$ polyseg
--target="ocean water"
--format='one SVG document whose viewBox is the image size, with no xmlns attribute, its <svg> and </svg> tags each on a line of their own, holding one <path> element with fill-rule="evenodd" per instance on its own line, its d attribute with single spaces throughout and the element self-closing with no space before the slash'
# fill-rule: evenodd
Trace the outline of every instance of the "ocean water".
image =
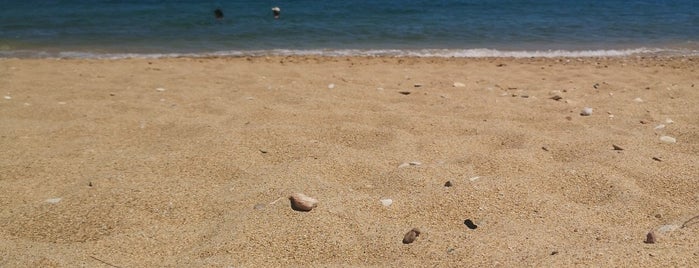
<svg viewBox="0 0 699 268">
<path fill-rule="evenodd" d="M 644 54 L 699 55 L 699 0 L 402 0 L 360 0 L 344 1 L 322 0 L 247 0 L 225 1 L 179 0 L 165 1 L 143 0 L 69 0 L 35 1 L 0 0 L 0 57 L 138 57 L 236 55 L 370 55 L 469 57 L 500 56 L 524 57 L 537 56 L 617 56 Z M 271 9 L 275 6 L 281 7 L 281 17 L 274 20 Z M 224 12 L 223 19 L 217 20 L 213 13 L 218 7 Z"/>
</svg>

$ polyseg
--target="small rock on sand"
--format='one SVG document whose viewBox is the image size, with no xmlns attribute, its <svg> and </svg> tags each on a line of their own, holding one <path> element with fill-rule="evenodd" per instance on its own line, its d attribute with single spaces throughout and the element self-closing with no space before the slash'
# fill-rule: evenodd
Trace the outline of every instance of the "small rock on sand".
<svg viewBox="0 0 699 268">
<path fill-rule="evenodd" d="M 52 204 L 56 204 L 60 202 L 63 199 L 61 198 L 49 198 L 51 199 L 46 199 L 45 202 Z"/>
<path fill-rule="evenodd" d="M 328 89 L 334 89 L 335 88 L 335 84 L 332 84 L 332 83 L 328 85 Z"/>
<path fill-rule="evenodd" d="M 12 98 L 11 96 L 4 96 L 4 99 L 9 100 L 13 99 Z"/>
<path fill-rule="evenodd" d="M 460 82 L 454 82 L 453 85 L 453 87 L 465 87 L 466 85 Z"/>
<path fill-rule="evenodd" d="M 672 137 L 668 136 L 662 136 L 659 138 L 661 142 L 668 143 L 676 143 L 676 139 Z"/>
<path fill-rule="evenodd" d="M 382 205 L 387 207 L 391 205 L 392 205 L 393 201 L 394 200 L 387 198 L 383 198 L 385 199 L 380 199 L 380 201 Z"/>
<path fill-rule="evenodd" d="M 160 87 L 155 89 L 157 90 L 155 91 L 162 92 L 166 91 L 166 89 L 161 87 Z"/>
<path fill-rule="evenodd" d="M 413 228 L 413 229 L 406 233 L 404 236 L 403 241 L 402 239 L 403 244 L 409 244 L 414 242 L 420 234 L 421 233 L 419 229 L 417 228 Z"/>
<path fill-rule="evenodd" d="M 584 107 L 586 108 L 583 108 L 580 114 L 582 116 L 590 116 L 592 114 L 593 110 L 593 109 L 589 107 Z"/>
</svg>

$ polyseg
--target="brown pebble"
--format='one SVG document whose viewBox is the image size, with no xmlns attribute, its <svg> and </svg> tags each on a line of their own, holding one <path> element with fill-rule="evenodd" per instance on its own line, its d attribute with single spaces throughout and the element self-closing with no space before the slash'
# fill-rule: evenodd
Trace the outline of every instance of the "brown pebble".
<svg viewBox="0 0 699 268">
<path fill-rule="evenodd" d="M 317 206 L 318 202 L 318 200 L 301 193 L 295 193 L 290 196 L 289 199 L 290 200 L 292 209 L 296 210 L 297 211 L 310 211 Z"/>
<path fill-rule="evenodd" d="M 614 150 L 620 150 L 618 151 L 624 150 L 622 147 L 612 144 Z"/>
<path fill-rule="evenodd" d="M 562 98 L 561 96 L 557 95 L 554 96 L 548 99 L 551 99 L 557 101 L 561 100 Z"/>
<path fill-rule="evenodd" d="M 548 147 L 544 146 L 540 148 L 545 151 L 549 151 Z"/>
<path fill-rule="evenodd" d="M 402 241 L 404 244 L 408 244 L 413 243 L 420 234 L 420 230 L 417 228 L 413 228 L 413 229 L 406 233 Z"/>
<path fill-rule="evenodd" d="M 662 162 L 662 160 L 660 158 L 656 157 L 652 157 L 653 160 L 660 162 Z"/>
<path fill-rule="evenodd" d="M 399 91 L 400 94 L 407 95 L 411 94 L 411 92 L 409 91 Z"/>
<path fill-rule="evenodd" d="M 647 244 L 652 244 L 656 243 L 656 239 L 655 235 L 652 231 L 647 233 L 646 240 L 643 242 Z"/>
<path fill-rule="evenodd" d="M 452 187 L 453 185 L 454 184 L 450 181 L 448 181 L 443 185 L 446 187 Z"/>
</svg>

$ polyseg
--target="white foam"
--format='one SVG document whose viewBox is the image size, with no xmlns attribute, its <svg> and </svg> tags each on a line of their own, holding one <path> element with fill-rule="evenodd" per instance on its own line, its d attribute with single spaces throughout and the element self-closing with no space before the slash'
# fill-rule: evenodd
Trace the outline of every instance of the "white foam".
<svg viewBox="0 0 699 268">
<path fill-rule="evenodd" d="M 102 53 L 67 51 L 53 53 L 44 51 L 0 51 L 0 58 L 81 58 L 114 59 L 141 58 L 145 59 L 156 58 L 199 57 L 233 57 L 256 56 L 317 56 L 340 57 L 354 56 L 371 57 L 385 56 L 390 57 L 430 57 L 453 58 L 534 58 L 579 57 L 616 57 L 639 56 L 699 56 L 699 50 L 691 49 L 642 48 L 600 50 L 503 50 L 484 48 L 476 48 L 472 49 L 309 49 L 305 50 L 283 49 L 259 50 L 237 50 L 195 53 Z"/>
</svg>

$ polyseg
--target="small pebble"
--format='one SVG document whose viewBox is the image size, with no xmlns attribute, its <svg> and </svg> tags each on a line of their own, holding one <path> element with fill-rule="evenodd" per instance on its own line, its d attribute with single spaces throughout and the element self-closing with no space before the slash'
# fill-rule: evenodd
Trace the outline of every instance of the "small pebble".
<svg viewBox="0 0 699 268">
<path fill-rule="evenodd" d="M 387 207 L 391 205 L 392 205 L 393 201 L 394 200 L 386 198 L 384 199 L 380 199 L 380 201 L 382 205 Z"/>
<path fill-rule="evenodd" d="M 644 99 L 642 99 L 639 97 L 638 97 L 634 99 L 635 102 L 639 102 L 639 103 L 644 101 L 642 100 Z"/>
<path fill-rule="evenodd" d="M 404 236 L 403 241 L 402 239 L 403 244 L 409 244 L 414 242 L 420 234 L 420 230 L 416 228 L 413 228 L 413 229 L 406 233 Z"/>
<path fill-rule="evenodd" d="M 446 181 L 448 182 L 445 182 L 444 186 L 447 187 L 452 187 L 453 185 L 454 184 L 450 181 Z"/>
<path fill-rule="evenodd" d="M 658 125 L 653 129 L 658 130 L 663 129 L 667 126 L 663 124 L 660 124 Z"/>
<path fill-rule="evenodd" d="M 400 94 L 407 95 L 411 94 L 411 92 L 409 91 L 399 91 Z"/>
<path fill-rule="evenodd" d="M 676 139 L 672 137 L 668 136 L 662 136 L 659 138 L 661 142 L 668 143 L 676 143 Z"/>
<path fill-rule="evenodd" d="M 59 203 L 62 199 L 63 198 L 49 198 L 51 199 L 46 199 L 45 202 L 53 204 L 55 204 Z"/>
<path fill-rule="evenodd" d="M 421 85 L 423 84 L 414 84 L 414 87 L 418 88 L 423 86 Z"/>
<path fill-rule="evenodd" d="M 480 176 L 477 176 L 469 178 L 470 181 L 472 182 L 477 180 L 481 177 Z"/>
<path fill-rule="evenodd" d="M 465 87 L 466 85 L 460 82 L 454 82 L 453 85 L 453 87 Z"/>
<path fill-rule="evenodd" d="M 13 99 L 12 98 L 11 96 L 4 96 L 4 99 L 9 100 Z"/>
<path fill-rule="evenodd" d="M 672 119 L 668 118 L 665 120 L 665 123 L 670 124 L 674 123 L 674 121 Z"/>
<path fill-rule="evenodd" d="M 301 193 L 295 193 L 290 196 L 289 199 L 290 200 L 292 209 L 293 209 L 297 211 L 310 211 L 317 206 L 318 202 L 318 200 Z"/>
<path fill-rule="evenodd" d="M 161 92 L 163 92 L 167 90 L 164 88 L 158 87 L 160 88 L 156 88 L 156 91 Z"/>
<path fill-rule="evenodd" d="M 464 223 L 468 228 L 474 230 L 475 228 L 476 230 L 478 226 L 471 220 L 470 219 L 466 219 L 464 222 Z"/>
<path fill-rule="evenodd" d="M 586 108 L 583 108 L 580 114 L 582 116 L 590 116 L 592 114 L 593 110 L 593 109 L 589 107 L 584 107 Z"/>
<path fill-rule="evenodd" d="M 646 240 L 643 242 L 647 244 L 652 244 L 656 243 L 656 239 L 655 234 L 651 231 L 652 232 L 648 232 L 646 236 Z"/>
<path fill-rule="evenodd" d="M 613 145 L 615 144 L 612 145 L 614 150 L 618 150 L 619 151 L 624 150 L 623 148 L 617 145 Z"/>
<path fill-rule="evenodd" d="M 662 160 L 658 157 L 652 157 L 653 160 L 660 162 L 662 162 Z"/>
<path fill-rule="evenodd" d="M 332 84 L 332 83 L 328 85 L 328 89 L 334 89 L 335 88 L 335 84 Z"/>
</svg>

